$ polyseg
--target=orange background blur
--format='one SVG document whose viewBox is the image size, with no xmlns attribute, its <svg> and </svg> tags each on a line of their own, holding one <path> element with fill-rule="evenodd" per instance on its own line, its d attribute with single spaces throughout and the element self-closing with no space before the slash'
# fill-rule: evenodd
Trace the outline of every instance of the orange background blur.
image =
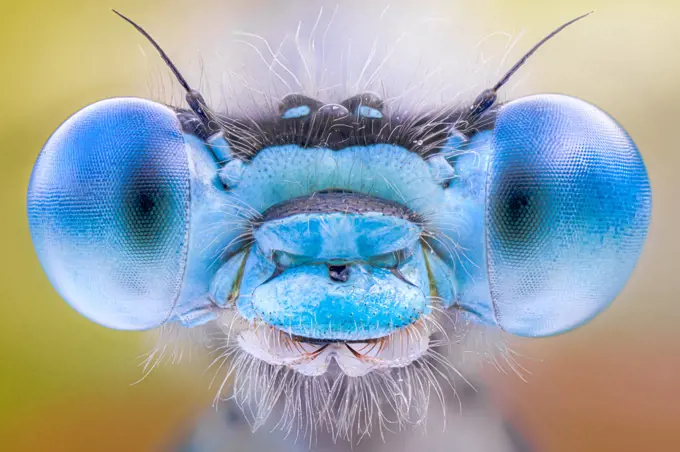
<svg viewBox="0 0 680 452">
<path fill-rule="evenodd" d="M 0 1 L 0 319 L 0 450 L 136 451 L 165 449 L 184 432 L 193 417 L 206 407 L 212 396 L 203 361 L 179 366 L 164 366 L 140 384 L 130 385 L 141 377 L 140 356 L 150 348 L 149 334 L 111 331 L 88 322 L 59 299 L 43 274 L 32 249 L 25 212 L 25 195 L 31 168 L 43 143 L 62 121 L 78 109 L 101 98 L 122 95 L 154 96 L 154 78 L 166 70 L 137 33 L 108 10 L 112 5 L 146 26 L 183 67 L 194 64 L 206 39 L 231 39 L 230 28 L 249 29 L 241 23 L 276 23 L 282 10 L 290 7 L 318 9 L 321 2 L 160 0 L 58 1 Z M 511 97 L 532 92 L 565 92 L 593 102 L 613 115 L 633 137 L 645 158 L 654 192 L 653 218 L 646 249 L 628 286 L 610 309 L 585 327 L 560 337 L 522 342 L 523 363 L 531 372 L 525 383 L 515 376 L 488 371 L 496 398 L 540 451 L 680 451 L 680 267 L 679 200 L 680 132 L 680 1 L 577 0 L 566 2 L 532 0 L 467 2 L 456 0 L 406 2 L 394 0 L 394 7 L 427 8 L 428 14 L 467 22 L 466 37 L 473 43 L 497 31 L 525 33 L 510 56 L 515 58 L 556 25 L 594 8 L 597 13 L 553 41 L 530 61 Z M 219 65 L 209 52 L 201 56 L 215 67 Z M 361 2 L 347 2 L 360 15 Z M 202 73 L 189 68 L 190 76 Z"/>
</svg>

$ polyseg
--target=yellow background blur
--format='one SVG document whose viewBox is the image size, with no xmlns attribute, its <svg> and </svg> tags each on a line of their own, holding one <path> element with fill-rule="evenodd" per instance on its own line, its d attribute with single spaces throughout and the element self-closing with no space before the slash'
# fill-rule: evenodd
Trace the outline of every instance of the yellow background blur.
<svg viewBox="0 0 680 452">
<path fill-rule="evenodd" d="M 146 26 L 172 54 L 191 53 L 202 44 L 194 34 L 207 16 L 216 27 L 215 10 L 224 16 L 225 32 L 243 16 L 251 20 L 275 21 L 284 1 L 166 1 L 0 0 L 0 292 L 0 450 L 161 450 L 188 429 L 186 422 L 209 403 L 208 378 L 202 375 L 203 366 L 165 367 L 138 385 L 131 386 L 141 375 L 139 356 L 150 347 L 145 334 L 110 331 L 86 321 L 59 299 L 44 276 L 32 249 L 25 213 L 25 194 L 32 165 L 47 137 L 64 119 L 80 108 L 99 99 L 119 95 L 154 96 L 148 82 L 162 66 L 134 30 L 109 13 L 113 5 Z M 637 143 L 646 161 L 654 192 L 654 211 L 648 242 L 635 274 L 613 306 L 590 324 L 565 336 L 522 343 L 530 373 L 527 384 L 515 377 L 489 372 L 497 399 L 540 451 L 680 451 L 680 292 L 678 215 L 680 138 L 680 0 L 490 1 L 456 3 L 455 15 L 469 15 L 477 40 L 498 30 L 514 33 L 525 30 L 514 57 L 559 23 L 594 8 L 597 14 L 562 35 L 532 59 L 522 76 L 526 92 L 565 92 L 593 102 L 616 117 Z M 438 8 L 443 17 L 452 13 L 454 0 L 443 0 Z"/>
</svg>

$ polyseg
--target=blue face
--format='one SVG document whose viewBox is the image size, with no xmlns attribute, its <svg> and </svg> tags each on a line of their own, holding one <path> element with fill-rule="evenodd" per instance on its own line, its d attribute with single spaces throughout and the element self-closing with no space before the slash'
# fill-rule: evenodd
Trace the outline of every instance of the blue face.
<svg viewBox="0 0 680 452">
<path fill-rule="evenodd" d="M 312 378 L 334 372 L 354 378 L 415 365 L 429 355 L 445 315 L 463 323 L 531 337 L 556 335 L 582 325 L 606 308 L 623 288 L 641 252 L 650 219 L 651 193 L 645 167 L 635 144 L 617 122 L 593 105 L 565 95 L 533 95 L 492 108 L 474 118 L 465 115 L 476 108 L 437 111 L 417 118 L 393 110 L 374 95 L 365 93 L 329 106 L 300 94 L 284 98 L 279 112 L 254 123 L 215 114 L 212 119 L 223 127 L 211 131 L 199 115 L 138 98 L 115 98 L 91 104 L 67 120 L 48 140 L 35 165 L 28 193 L 28 217 L 36 252 L 50 281 L 62 297 L 81 314 L 106 327 L 139 331 L 173 323 L 184 329 L 213 324 L 229 331 L 229 342 L 252 361 Z"/>
<path fill-rule="evenodd" d="M 138 98 L 108 99 L 85 108 L 65 122 L 47 142 L 35 166 L 28 195 L 28 213 L 34 243 L 46 273 L 61 296 L 86 317 L 113 329 L 149 329 L 171 321 L 191 327 L 219 318 L 223 311 L 233 311 L 251 324 L 261 322 L 305 342 L 369 341 L 387 337 L 431 314 L 433 306 L 463 311 L 471 321 L 489 324 L 521 336 L 547 336 L 567 331 L 590 320 L 610 303 L 625 284 L 641 251 L 650 216 L 651 196 L 645 168 L 633 141 L 609 115 L 583 101 L 561 95 L 536 95 L 507 103 L 496 110 L 493 127 L 465 135 L 452 123 L 440 140 L 426 147 L 394 139 L 359 134 L 368 125 L 388 125 L 391 119 L 374 107 L 330 112 L 307 105 L 292 106 L 270 122 L 270 135 L 338 120 L 350 131 L 338 136 L 334 125 L 316 130 L 316 143 L 301 143 L 298 135 L 290 135 L 289 143 L 270 144 L 246 152 L 230 145 L 230 134 L 207 140 L 186 131 L 186 119 L 171 108 Z"/>
</svg>

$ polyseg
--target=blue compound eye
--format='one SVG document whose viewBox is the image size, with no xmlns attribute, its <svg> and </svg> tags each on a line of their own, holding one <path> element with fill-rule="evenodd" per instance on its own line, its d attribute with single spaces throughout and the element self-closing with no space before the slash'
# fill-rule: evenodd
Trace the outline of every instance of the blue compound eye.
<svg viewBox="0 0 680 452">
<path fill-rule="evenodd" d="M 640 254 L 647 231 L 651 208 L 651 192 L 645 167 L 635 145 L 626 133 L 610 116 L 584 101 L 561 95 L 537 95 L 511 102 L 500 109 L 492 138 L 493 153 L 488 172 L 486 217 L 487 257 L 490 290 L 497 323 L 505 330 L 523 336 L 544 336 L 566 331 L 588 321 L 607 306 L 624 286 Z"/>
<path fill-rule="evenodd" d="M 174 111 L 160 104 L 136 98 L 117 98 L 99 102 L 84 108 L 61 125 L 44 146 L 33 171 L 28 194 L 28 214 L 31 233 L 37 254 L 48 277 L 61 296 L 83 315 L 105 326 L 121 329 L 146 329 L 160 325 L 170 317 L 178 300 L 186 260 L 189 222 L 190 175 L 185 139 Z"/>
</svg>

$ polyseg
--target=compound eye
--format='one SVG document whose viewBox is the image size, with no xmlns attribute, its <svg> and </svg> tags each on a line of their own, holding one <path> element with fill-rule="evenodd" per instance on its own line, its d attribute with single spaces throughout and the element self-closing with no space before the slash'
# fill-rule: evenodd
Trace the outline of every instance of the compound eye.
<svg viewBox="0 0 680 452">
<path fill-rule="evenodd" d="M 561 95 L 538 95 L 520 99 L 503 106 L 498 115 L 492 140 L 493 152 L 487 180 L 486 234 L 489 281 L 496 320 L 504 330 L 523 336 L 544 336 L 564 332 L 588 321 L 607 306 L 621 290 L 636 264 L 646 236 L 651 210 L 651 191 L 644 163 L 635 145 L 623 129 L 607 114 L 584 101 Z"/>
<path fill-rule="evenodd" d="M 171 315 L 180 291 L 187 250 L 190 175 L 185 141 L 175 112 L 166 106 L 138 98 L 115 98 L 95 103 L 81 110 L 62 124 L 46 143 L 34 167 L 28 193 L 28 218 L 35 249 L 48 278 L 62 297 L 79 312 L 94 321 L 111 328 L 135 330 L 153 328 L 165 322 Z"/>
</svg>

